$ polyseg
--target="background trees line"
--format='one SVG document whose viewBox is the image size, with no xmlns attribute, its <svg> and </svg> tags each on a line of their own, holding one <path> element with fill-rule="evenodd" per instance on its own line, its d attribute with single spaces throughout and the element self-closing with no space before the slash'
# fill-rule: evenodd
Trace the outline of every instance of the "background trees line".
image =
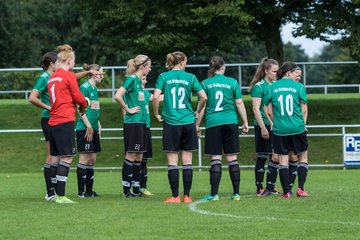
<svg viewBox="0 0 360 240">
<path fill-rule="evenodd" d="M 155 67 L 149 81 L 156 81 L 157 72 L 163 71 L 166 53 L 175 50 L 182 50 L 188 55 L 189 63 L 207 63 L 212 55 L 222 55 L 228 63 L 258 62 L 262 57 L 266 56 L 277 59 L 281 62 L 285 60 L 298 61 L 331 61 L 356 60 L 360 58 L 359 46 L 360 38 L 359 1 L 332 0 L 328 1 L 288 0 L 207 0 L 184 1 L 178 0 L 171 1 L 163 0 L 134 0 L 130 1 L 120 0 L 99 1 L 91 0 L 27 0 L 21 1 L 5 0 L 0 2 L 0 56 L 0 68 L 21 67 L 35 67 L 39 65 L 43 53 L 54 49 L 59 44 L 68 43 L 76 50 L 77 64 L 97 62 L 102 65 L 125 65 L 128 59 L 139 53 L 148 54 L 152 59 Z M 352 66 L 317 66 L 307 69 L 308 84 L 325 83 L 358 83 L 357 77 L 360 68 Z M 317 37 L 330 43 L 319 55 L 309 58 L 299 46 L 288 43 L 283 44 L 280 34 L 281 25 L 287 22 L 302 24 L 294 33 L 295 36 Z M 28 89 L 32 87 L 36 75 L 0 74 L 0 90 L 16 89 Z M 250 81 L 253 71 L 249 69 L 244 72 L 244 82 Z M 337 40 L 331 39 L 336 34 Z"/>
</svg>

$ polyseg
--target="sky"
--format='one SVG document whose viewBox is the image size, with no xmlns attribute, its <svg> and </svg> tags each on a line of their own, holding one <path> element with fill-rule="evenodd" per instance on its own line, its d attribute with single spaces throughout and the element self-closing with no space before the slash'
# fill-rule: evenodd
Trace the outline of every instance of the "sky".
<svg viewBox="0 0 360 240">
<path fill-rule="evenodd" d="M 315 54 L 319 54 L 320 53 L 322 48 L 326 43 L 317 39 L 314 40 L 303 37 L 296 37 L 296 38 L 292 36 L 291 31 L 297 26 L 294 24 L 287 24 L 282 27 L 282 32 L 281 32 L 283 43 L 286 43 L 290 41 L 292 43 L 301 45 L 307 55 L 311 57 Z"/>
</svg>

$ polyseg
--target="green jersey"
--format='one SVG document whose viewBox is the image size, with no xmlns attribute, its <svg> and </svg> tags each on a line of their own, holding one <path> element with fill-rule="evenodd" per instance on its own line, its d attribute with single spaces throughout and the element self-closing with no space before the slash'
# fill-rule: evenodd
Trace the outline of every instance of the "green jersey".
<svg viewBox="0 0 360 240">
<path fill-rule="evenodd" d="M 306 89 L 303 85 L 291 79 L 287 78 L 283 78 L 274 83 L 270 85 L 266 94 L 264 98 L 265 106 L 272 102 L 274 111 L 274 118 L 273 131 L 275 135 L 281 136 L 285 136 L 299 134 L 305 131 L 305 122 L 301 110 L 301 103 L 307 103 Z"/>
<path fill-rule="evenodd" d="M 127 104 L 128 108 L 140 107 L 140 112 L 133 114 L 129 114 L 127 111 L 125 116 L 124 123 L 146 123 L 146 117 L 147 113 L 145 105 L 145 95 L 141 80 L 134 74 L 133 74 L 126 79 L 122 86 L 126 91 L 126 92 L 123 97 L 124 97 L 124 102 Z"/>
<path fill-rule="evenodd" d="M 98 124 L 100 116 L 100 104 L 98 95 L 98 91 L 96 86 L 92 86 L 90 82 L 86 80 L 80 87 L 80 91 L 82 92 L 83 96 L 89 98 L 90 102 L 90 104 L 87 108 L 85 113 L 92 127 L 95 131 L 99 131 L 99 126 Z M 79 117 L 76 126 L 76 130 L 82 130 L 86 129 L 86 126 L 83 121 L 81 117 Z"/>
<path fill-rule="evenodd" d="M 194 112 L 192 108 L 191 101 L 192 92 L 198 92 L 202 90 L 202 88 L 198 80 L 195 75 L 186 72 L 182 70 L 170 70 L 170 71 L 160 74 L 157 80 L 155 88 L 163 91 L 164 95 L 164 103 L 162 112 L 162 116 L 165 122 L 169 124 L 176 125 L 182 125 L 187 124 L 194 123 L 195 119 Z"/>
<path fill-rule="evenodd" d="M 144 91 L 145 100 L 146 116 L 146 127 L 149 128 L 151 127 L 151 121 L 149 105 L 150 103 L 150 98 L 152 94 L 149 91 L 145 90 Z"/>
<path fill-rule="evenodd" d="M 269 121 L 268 120 L 264 111 L 264 95 L 265 95 L 270 84 L 265 80 L 263 79 L 254 85 L 251 91 L 251 97 L 261 98 L 260 111 L 262 119 L 265 125 L 270 125 Z M 254 120 L 254 125 L 259 125 L 255 117 Z"/>
<path fill-rule="evenodd" d="M 241 99 L 242 97 L 238 82 L 234 78 L 227 77 L 222 74 L 217 74 L 212 77 L 204 80 L 201 84 L 208 97 L 205 111 L 206 121 L 205 127 L 208 128 L 221 125 L 228 124 L 238 124 L 238 120 L 235 103 L 233 102 L 237 99 Z"/>
<path fill-rule="evenodd" d="M 45 104 L 50 106 L 49 94 L 48 93 L 47 88 L 47 84 L 48 80 L 51 75 L 48 72 L 44 71 L 43 71 L 41 75 L 37 78 L 36 83 L 33 89 L 38 91 L 39 93 L 40 98 L 41 102 Z M 47 109 L 44 109 L 43 108 L 41 117 L 44 118 L 48 118 L 50 117 L 49 112 Z"/>
</svg>

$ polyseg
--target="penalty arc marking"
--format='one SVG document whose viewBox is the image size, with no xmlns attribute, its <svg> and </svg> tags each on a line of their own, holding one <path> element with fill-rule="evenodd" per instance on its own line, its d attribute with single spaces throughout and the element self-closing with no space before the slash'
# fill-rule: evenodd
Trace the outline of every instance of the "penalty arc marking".
<svg viewBox="0 0 360 240">
<path fill-rule="evenodd" d="M 200 214 L 211 216 L 224 217 L 229 218 L 242 219 L 256 221 L 273 221 L 292 222 L 296 222 L 306 224 L 311 224 L 315 223 L 322 224 L 346 225 L 356 226 L 360 226 L 359 222 L 334 221 L 325 221 L 315 220 L 301 219 L 295 218 L 295 219 L 276 217 L 260 216 L 250 216 L 238 215 L 223 213 L 207 211 L 208 210 L 202 210 L 198 208 L 198 205 L 210 202 L 208 201 L 198 200 L 200 201 L 195 201 L 192 203 L 188 205 L 189 209 L 194 212 Z"/>
</svg>

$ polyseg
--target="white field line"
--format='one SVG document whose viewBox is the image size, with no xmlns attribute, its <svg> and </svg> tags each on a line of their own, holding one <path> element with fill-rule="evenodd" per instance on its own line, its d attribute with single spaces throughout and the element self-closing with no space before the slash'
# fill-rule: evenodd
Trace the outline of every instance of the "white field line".
<svg viewBox="0 0 360 240">
<path fill-rule="evenodd" d="M 224 217 L 229 218 L 242 219 L 256 221 L 271 221 L 278 222 L 276 221 L 287 222 L 296 222 L 306 224 L 313 224 L 315 223 L 320 224 L 343 225 L 360 226 L 360 222 L 335 221 L 329 221 L 313 220 L 294 218 L 295 219 L 289 218 L 276 217 L 272 216 L 271 217 L 267 216 L 244 216 L 218 212 L 213 212 L 205 210 L 198 209 L 198 205 L 205 203 L 211 204 L 207 201 L 199 200 L 188 205 L 189 209 L 194 212 L 200 214 L 206 215 L 209 216 Z"/>
</svg>

